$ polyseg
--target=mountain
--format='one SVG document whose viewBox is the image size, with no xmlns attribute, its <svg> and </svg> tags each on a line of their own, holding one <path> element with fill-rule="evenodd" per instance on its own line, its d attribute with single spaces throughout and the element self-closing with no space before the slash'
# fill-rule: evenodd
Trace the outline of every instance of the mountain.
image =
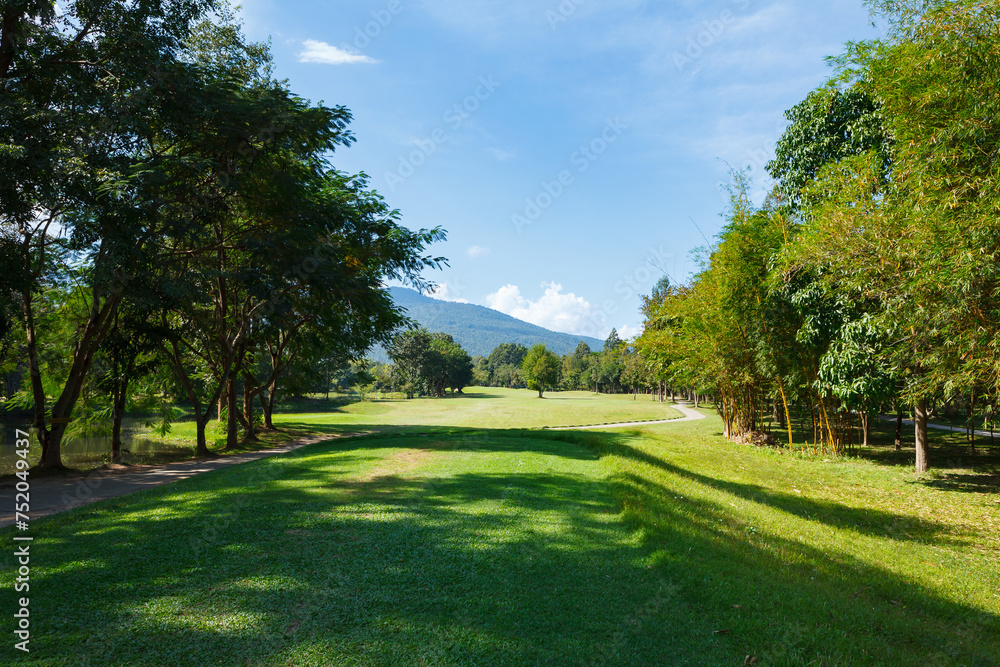
<svg viewBox="0 0 1000 667">
<path fill-rule="evenodd" d="M 400 306 L 406 309 L 408 316 L 430 331 L 448 333 L 472 356 L 487 356 L 497 345 L 507 342 L 519 343 L 529 347 L 540 342 L 559 355 L 565 355 L 574 351 L 580 341 L 585 341 L 595 352 L 603 349 L 604 341 L 595 338 L 555 332 L 520 320 L 483 306 L 442 301 L 430 298 L 410 289 L 392 286 L 389 290 L 392 298 Z M 385 351 L 376 347 L 368 355 L 377 360 L 385 360 Z"/>
</svg>

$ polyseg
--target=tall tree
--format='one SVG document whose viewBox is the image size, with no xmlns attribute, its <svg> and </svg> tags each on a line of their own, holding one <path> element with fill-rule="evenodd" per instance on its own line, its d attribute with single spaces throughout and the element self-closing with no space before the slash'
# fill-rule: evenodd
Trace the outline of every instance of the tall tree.
<svg viewBox="0 0 1000 667">
<path fill-rule="evenodd" d="M 528 388 L 537 391 L 539 398 L 543 398 L 543 391 L 558 387 L 561 362 L 556 354 L 548 350 L 542 342 L 534 346 L 529 350 L 522 363 L 522 367 Z"/>
<path fill-rule="evenodd" d="M 5 234 L 18 239 L 22 275 L 26 278 L 21 295 L 36 433 L 42 447 L 42 467 L 61 467 L 61 442 L 97 351 L 112 325 L 114 311 L 142 266 L 170 220 L 158 213 L 170 187 L 162 179 L 164 157 L 151 142 L 156 127 L 182 131 L 188 114 L 175 99 L 175 86 L 186 76 L 175 57 L 192 22 L 211 5 L 205 0 L 181 0 L 174 2 L 68 2 L 57 13 L 52 2 L 27 2 L 4 6 L 0 30 L 0 190 L 0 218 Z M 65 373 L 51 405 L 39 361 L 40 342 L 36 325 L 36 298 L 50 276 L 46 259 L 57 239 L 56 229 L 62 230 L 77 263 L 91 265 L 85 286 L 89 302 L 88 315 L 77 331 Z"/>
</svg>

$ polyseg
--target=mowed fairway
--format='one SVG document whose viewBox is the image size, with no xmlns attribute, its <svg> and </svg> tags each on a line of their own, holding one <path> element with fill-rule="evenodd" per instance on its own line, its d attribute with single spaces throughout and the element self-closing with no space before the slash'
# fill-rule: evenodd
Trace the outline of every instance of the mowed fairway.
<svg viewBox="0 0 1000 667">
<path fill-rule="evenodd" d="M 312 414 L 276 416 L 276 420 L 292 424 L 300 422 L 307 425 L 325 425 L 337 430 L 358 426 L 387 425 L 402 426 L 411 425 L 486 428 L 526 428 L 555 427 L 669 419 L 683 417 L 679 412 L 646 396 L 634 398 L 630 395 L 601 395 L 588 392 L 547 392 L 541 400 L 533 391 L 474 387 L 465 390 L 463 395 L 443 398 L 362 402 L 351 404 L 326 417 Z"/>
<path fill-rule="evenodd" d="M 442 399 L 427 398 L 378 400 L 351 403 L 325 413 L 296 413 L 274 414 L 275 425 L 294 432 L 309 433 L 352 434 L 372 431 L 387 432 L 412 432 L 415 427 L 426 426 L 499 429 L 556 427 L 669 419 L 682 417 L 681 413 L 646 396 L 634 398 L 630 395 L 601 395 L 588 392 L 547 392 L 542 400 L 531 390 L 474 387 L 466 389 L 463 395 L 449 395 Z M 195 434 L 193 421 L 174 425 L 170 440 L 178 444 L 193 446 Z M 213 449 L 221 449 L 225 442 L 222 435 Z"/>
<path fill-rule="evenodd" d="M 905 469 L 861 462 L 809 460 L 731 444 L 719 438 L 717 418 L 604 433 L 519 431 L 518 415 L 534 426 L 555 401 L 500 392 L 435 401 L 358 404 L 331 415 L 287 415 L 286 424 L 376 434 L 330 442 L 38 521 L 32 527 L 31 654 L 18 662 L 54 665 L 615 665 L 866 664 L 1000 664 L 1000 505 L 995 487 L 952 488 L 918 481 Z M 552 425 L 660 417 L 666 408 L 643 400 L 581 396 L 582 413 L 554 414 Z M 14 562 L 9 548 L 0 581 L 11 609 Z M 645 404 L 651 416 L 622 415 Z"/>
</svg>

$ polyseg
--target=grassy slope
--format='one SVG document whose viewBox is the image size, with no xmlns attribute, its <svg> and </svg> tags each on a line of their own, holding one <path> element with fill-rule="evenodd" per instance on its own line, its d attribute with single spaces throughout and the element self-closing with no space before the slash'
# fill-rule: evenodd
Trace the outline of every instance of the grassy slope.
<svg viewBox="0 0 1000 667">
<path fill-rule="evenodd" d="M 364 430 L 389 423 L 431 422 L 413 432 L 336 441 L 36 522 L 32 566 L 33 661 L 39 664 L 360 664 L 742 664 L 748 655 L 763 664 L 1000 664 L 1000 530 L 996 489 L 918 483 L 905 468 L 853 461 L 823 462 L 728 444 L 719 438 L 717 419 L 608 433 L 504 432 L 496 428 L 538 418 L 529 402 L 508 395 L 499 398 L 392 404 L 380 415 L 363 405 L 320 420 L 326 429 Z M 591 400 L 585 411 L 590 417 L 623 409 L 613 400 Z M 13 608 L 10 555 L 0 575 L 6 608 Z M 458 432 L 436 424 L 479 425 L 482 430 Z"/>
</svg>

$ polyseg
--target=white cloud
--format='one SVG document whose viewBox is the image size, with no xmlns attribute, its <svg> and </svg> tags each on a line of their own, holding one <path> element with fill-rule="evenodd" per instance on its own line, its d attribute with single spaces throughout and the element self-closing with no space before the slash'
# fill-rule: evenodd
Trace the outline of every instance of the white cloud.
<svg viewBox="0 0 1000 667">
<path fill-rule="evenodd" d="M 305 48 L 299 55 L 299 62 L 308 63 L 316 63 L 337 65 L 364 64 L 372 64 L 378 61 L 364 55 L 347 51 L 321 41 L 311 40 L 306 40 L 302 43 Z"/>
<path fill-rule="evenodd" d="M 439 300 L 466 304 L 471 303 L 466 299 L 459 297 L 462 292 L 460 287 L 449 285 L 449 283 L 442 283 L 437 286 L 435 290 L 431 291 L 428 295 L 433 298 Z"/>
<path fill-rule="evenodd" d="M 620 339 L 627 341 L 641 334 L 643 330 L 641 326 L 634 327 L 630 325 L 623 325 L 616 330 Z"/>
<path fill-rule="evenodd" d="M 467 251 L 468 256 L 474 259 L 491 254 L 491 249 L 487 247 L 483 247 L 476 245 L 472 245 Z"/>
<path fill-rule="evenodd" d="M 516 157 L 516 152 L 495 148 L 488 148 L 487 151 L 489 153 L 497 160 L 503 162 L 507 161 Z"/>
<path fill-rule="evenodd" d="M 543 283 L 546 292 L 536 301 L 531 301 L 522 295 L 518 286 L 511 284 L 506 285 L 494 293 L 487 296 L 486 301 L 490 308 L 522 320 L 551 330 L 579 335 L 592 335 L 594 331 L 594 308 L 587 300 L 572 293 L 562 293 L 563 286 L 557 283 Z"/>
</svg>

